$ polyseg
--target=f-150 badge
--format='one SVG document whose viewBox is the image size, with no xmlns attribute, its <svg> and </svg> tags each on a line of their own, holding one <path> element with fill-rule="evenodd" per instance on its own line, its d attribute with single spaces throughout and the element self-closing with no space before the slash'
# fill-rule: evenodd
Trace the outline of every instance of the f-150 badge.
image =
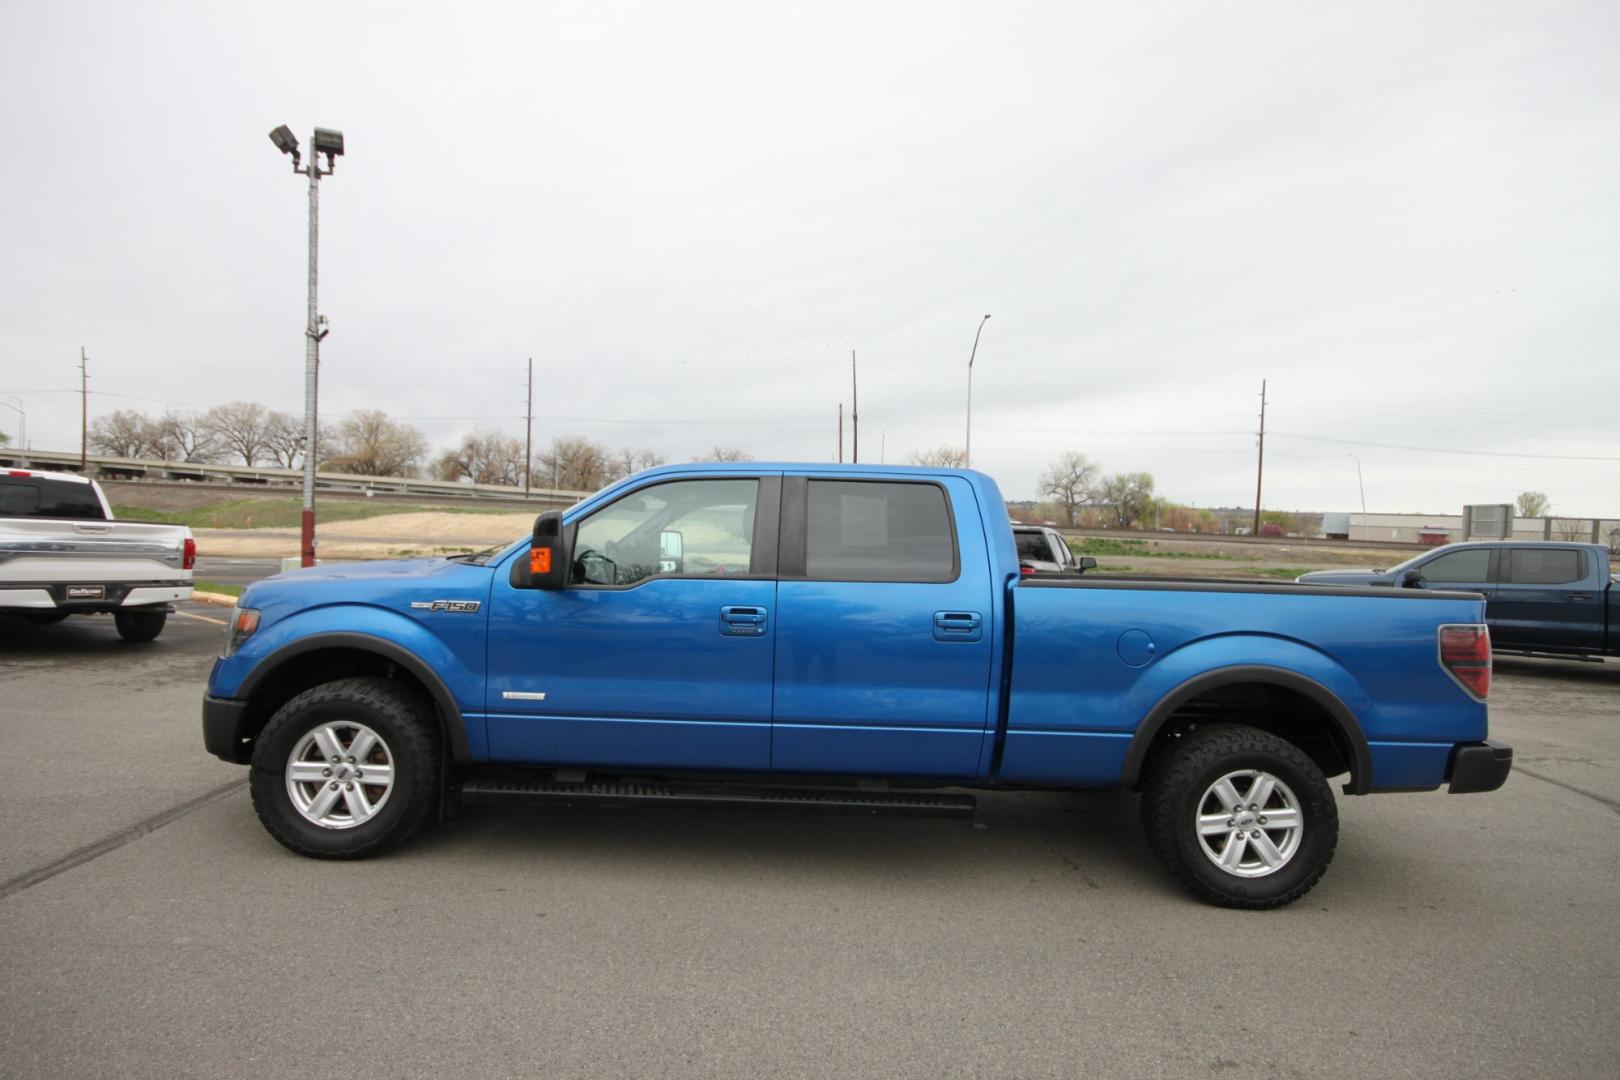
<svg viewBox="0 0 1620 1080">
<path fill-rule="evenodd" d="M 473 613 L 480 610 L 481 602 L 474 600 L 441 600 L 428 601 L 414 601 L 409 605 L 413 609 L 439 611 L 444 611 L 454 613 Z"/>
</svg>

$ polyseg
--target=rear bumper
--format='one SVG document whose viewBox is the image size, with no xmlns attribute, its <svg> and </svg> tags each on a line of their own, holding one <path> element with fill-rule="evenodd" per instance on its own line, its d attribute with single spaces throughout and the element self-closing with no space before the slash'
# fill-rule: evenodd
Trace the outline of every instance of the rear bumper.
<svg viewBox="0 0 1620 1080">
<path fill-rule="evenodd" d="M 1511 769 L 1513 753 L 1512 748 L 1504 744 L 1487 741 L 1482 743 L 1461 744 L 1453 752 L 1447 773 L 1450 784 L 1448 792 L 1454 794 L 1494 791 L 1504 784 Z"/>
<path fill-rule="evenodd" d="M 249 702 L 205 695 L 202 711 L 202 723 L 205 749 L 222 760 L 237 764 L 248 764 L 251 758 L 252 743 L 244 733 L 244 716 Z"/>
</svg>

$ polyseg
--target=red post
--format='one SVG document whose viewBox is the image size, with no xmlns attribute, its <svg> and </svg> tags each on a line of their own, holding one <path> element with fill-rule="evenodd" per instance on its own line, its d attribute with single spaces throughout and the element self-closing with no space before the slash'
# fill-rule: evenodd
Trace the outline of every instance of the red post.
<svg viewBox="0 0 1620 1080">
<path fill-rule="evenodd" d="M 310 567 L 315 565 L 315 513 L 313 508 L 305 508 L 301 512 L 301 567 Z"/>
</svg>

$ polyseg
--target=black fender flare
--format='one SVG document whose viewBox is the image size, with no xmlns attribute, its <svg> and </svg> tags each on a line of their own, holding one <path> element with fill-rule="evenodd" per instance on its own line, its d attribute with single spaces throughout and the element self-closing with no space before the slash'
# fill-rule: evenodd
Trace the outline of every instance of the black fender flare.
<svg viewBox="0 0 1620 1080">
<path fill-rule="evenodd" d="M 250 700 L 257 687 L 291 660 L 305 653 L 336 648 L 369 652 L 389 661 L 410 672 L 428 691 L 438 712 L 452 761 L 464 765 L 471 759 L 462 712 L 437 672 L 413 653 L 394 642 L 371 634 L 345 631 L 309 635 L 288 643 L 262 659 L 250 672 L 236 691 L 237 700 Z"/>
<path fill-rule="evenodd" d="M 1323 708 L 1334 722 L 1351 752 L 1351 778 L 1343 787 L 1344 794 L 1359 795 L 1371 791 L 1373 766 L 1367 739 L 1353 712 L 1328 688 L 1308 677 L 1286 669 L 1263 665 L 1242 665 L 1213 670 L 1188 679 L 1162 697 L 1138 727 L 1126 754 L 1121 777 L 1121 784 L 1129 789 L 1137 787 L 1144 761 L 1160 730 L 1180 706 L 1198 695 L 1223 686 L 1238 684 L 1270 685 L 1298 692 Z"/>
</svg>

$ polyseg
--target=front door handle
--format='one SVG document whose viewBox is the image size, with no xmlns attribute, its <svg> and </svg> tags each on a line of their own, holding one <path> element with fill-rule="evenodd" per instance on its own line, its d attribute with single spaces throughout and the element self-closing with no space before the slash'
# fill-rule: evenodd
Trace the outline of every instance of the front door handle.
<svg viewBox="0 0 1620 1080">
<path fill-rule="evenodd" d="M 764 606 L 725 606 L 720 609 L 719 625 L 722 636 L 739 636 L 756 637 L 766 635 L 769 614 Z"/>
<path fill-rule="evenodd" d="M 1572 593 L 1567 596 L 1568 602 L 1577 603 L 1587 603 L 1593 601 L 1593 595 L 1585 593 Z"/>
<path fill-rule="evenodd" d="M 955 611 L 937 611 L 933 617 L 933 636 L 935 640 L 946 642 L 976 642 L 982 639 L 982 616 L 977 612 Z"/>
</svg>

